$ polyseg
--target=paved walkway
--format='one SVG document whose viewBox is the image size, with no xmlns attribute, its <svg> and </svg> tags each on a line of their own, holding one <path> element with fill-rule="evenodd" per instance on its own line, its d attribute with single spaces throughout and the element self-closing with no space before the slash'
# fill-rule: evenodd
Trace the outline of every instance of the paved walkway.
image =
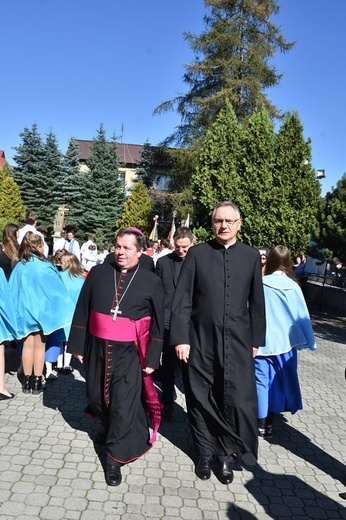
<svg viewBox="0 0 346 520">
<path fill-rule="evenodd" d="M 283 414 L 278 419 L 274 437 L 269 441 L 260 439 L 259 464 L 253 469 L 246 468 L 236 472 L 234 482 L 228 486 L 222 485 L 214 476 L 207 482 L 198 480 L 194 473 L 193 455 L 184 403 L 183 393 L 178 389 L 174 421 L 162 424 L 156 444 L 145 457 L 123 468 L 123 483 L 114 489 L 105 484 L 102 463 L 103 454 L 93 442 L 98 428 L 96 421 L 85 417 L 83 411 L 86 404 L 83 375 L 77 366 L 72 376 L 59 376 L 57 381 L 49 382 L 44 396 L 23 395 L 16 372 L 6 374 L 8 389 L 16 393 L 15 400 L 0 402 L 0 520 L 66 519 L 83 520 L 170 520 L 275 519 L 279 520 L 332 519 L 346 519 L 346 501 L 338 495 L 346 492 L 346 383 L 344 374 L 346 361 L 345 319 L 322 315 L 314 317 L 314 327 L 318 343 L 318 352 L 303 351 L 299 355 L 300 376 L 305 409 L 294 416 Z M 13 352 L 8 352 L 8 369 L 16 369 Z"/>
</svg>

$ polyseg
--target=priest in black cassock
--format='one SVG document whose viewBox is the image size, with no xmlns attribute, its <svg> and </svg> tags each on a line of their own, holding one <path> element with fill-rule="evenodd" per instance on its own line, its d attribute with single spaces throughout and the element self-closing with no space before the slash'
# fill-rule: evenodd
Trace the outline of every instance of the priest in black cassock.
<svg viewBox="0 0 346 520">
<path fill-rule="evenodd" d="M 106 481 L 108 485 L 118 486 L 121 481 L 121 465 L 135 460 L 146 452 L 153 442 L 160 420 L 160 405 L 150 375 L 159 365 L 164 333 L 164 293 L 161 279 L 148 270 L 139 266 L 139 258 L 143 252 L 144 238 L 140 232 L 131 228 L 121 229 L 117 236 L 113 263 L 109 261 L 92 268 L 84 284 L 76 307 L 68 343 L 68 351 L 85 364 L 87 394 L 92 410 L 101 422 L 106 433 L 107 460 L 106 465 Z M 153 424 L 154 433 L 150 440 L 146 414 L 150 414 Z"/>
<path fill-rule="evenodd" d="M 213 467 L 219 480 L 226 485 L 232 482 L 234 459 L 240 459 L 246 464 L 256 464 L 258 448 L 257 413 L 257 400 L 253 358 L 257 352 L 257 348 L 265 344 L 265 311 L 259 251 L 236 240 L 241 224 L 239 209 L 234 203 L 226 201 L 215 206 L 212 216 L 212 225 L 215 239 L 189 249 L 180 274 L 173 302 L 170 327 L 170 343 L 175 346 L 177 357 L 183 361 L 183 375 L 187 407 L 192 434 L 199 456 L 196 466 L 196 475 L 203 480 L 209 480 Z"/>
</svg>

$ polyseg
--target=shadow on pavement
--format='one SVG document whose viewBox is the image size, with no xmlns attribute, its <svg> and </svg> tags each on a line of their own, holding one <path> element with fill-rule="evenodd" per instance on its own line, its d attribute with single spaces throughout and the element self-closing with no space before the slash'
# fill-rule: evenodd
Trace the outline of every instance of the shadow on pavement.
<svg viewBox="0 0 346 520">
<path fill-rule="evenodd" d="M 336 316 L 332 314 L 321 313 L 315 312 L 312 309 L 311 316 L 315 335 L 319 338 L 329 341 L 342 344 L 346 344 L 346 318 L 344 317 Z"/>
<path fill-rule="evenodd" d="M 69 424 L 71 428 L 82 431 L 87 433 L 93 441 L 99 428 L 98 420 L 87 417 L 84 412 L 87 405 L 87 401 L 85 391 L 85 382 L 75 378 L 74 375 L 78 370 L 84 378 L 84 371 L 82 366 L 77 362 L 72 361 L 74 372 L 69 375 L 64 375 L 60 374 L 56 380 L 51 381 L 47 380 L 45 385 L 46 389 L 43 395 L 43 405 L 59 411 L 65 421 Z"/>
<path fill-rule="evenodd" d="M 284 416 L 280 414 L 275 418 L 275 436 L 263 442 L 268 442 L 279 445 L 317 468 L 335 480 L 337 480 L 346 486 L 346 465 L 328 454 L 316 445 L 306 436 L 288 424 Z"/>
<path fill-rule="evenodd" d="M 274 519 L 292 517 L 292 511 L 295 511 L 294 518 L 301 519 L 315 519 L 345 518 L 346 508 L 332 499 L 327 497 L 294 475 L 278 474 L 273 475 L 257 465 L 253 472 L 253 479 L 249 480 L 245 486 L 252 495 L 263 508 L 268 516 Z M 256 519 L 256 517 L 247 512 L 242 512 L 235 504 L 230 504 L 228 510 L 228 519 L 239 518 L 233 513 L 241 514 L 240 518 L 245 519 Z"/>
</svg>

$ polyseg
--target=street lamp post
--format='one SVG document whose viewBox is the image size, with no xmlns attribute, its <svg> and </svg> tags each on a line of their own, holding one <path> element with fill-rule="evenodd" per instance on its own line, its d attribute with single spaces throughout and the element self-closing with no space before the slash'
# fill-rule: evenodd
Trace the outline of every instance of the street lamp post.
<svg viewBox="0 0 346 520">
<path fill-rule="evenodd" d="M 323 169 L 318 169 L 316 175 L 316 180 L 320 180 L 324 178 L 325 178 L 325 170 Z"/>
</svg>

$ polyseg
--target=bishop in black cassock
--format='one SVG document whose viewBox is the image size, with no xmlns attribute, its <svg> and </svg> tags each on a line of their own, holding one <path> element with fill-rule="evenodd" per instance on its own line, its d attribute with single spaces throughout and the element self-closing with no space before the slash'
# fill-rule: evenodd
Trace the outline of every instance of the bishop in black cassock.
<svg viewBox="0 0 346 520">
<path fill-rule="evenodd" d="M 235 239 L 241 223 L 239 209 L 232 203 L 227 202 L 216 206 L 213 213 L 213 228 L 215 239 L 192 248 L 188 251 L 178 282 L 173 302 L 170 327 L 170 343 L 176 345 L 177 356 L 183 360 L 183 372 L 186 400 L 192 434 L 199 456 L 196 472 L 199 477 L 205 480 L 210 478 L 213 457 L 218 459 L 218 478 L 227 485 L 233 480 L 231 457 L 242 457 L 245 463 L 256 463 L 258 449 L 257 414 L 257 399 L 253 357 L 257 347 L 265 345 L 265 312 L 259 252 Z"/>
<path fill-rule="evenodd" d="M 76 308 L 68 344 L 68 351 L 85 362 L 87 394 L 93 411 L 108 431 L 106 439 L 107 459 L 106 480 L 109 485 L 118 485 L 120 481 L 120 465 L 133 461 L 145 453 L 150 447 L 146 404 L 142 394 L 143 388 L 143 377 L 149 377 L 153 369 L 158 367 L 162 348 L 164 327 L 164 294 L 161 280 L 153 273 L 139 266 L 138 259 L 142 251 L 138 246 L 141 240 L 132 229 L 120 237 L 126 229 L 118 233 L 114 262 L 108 261 L 92 268 L 84 284 Z M 139 345 L 143 338 L 146 344 L 143 363 L 141 367 Z M 114 478 L 114 469 L 118 472 Z"/>
</svg>

